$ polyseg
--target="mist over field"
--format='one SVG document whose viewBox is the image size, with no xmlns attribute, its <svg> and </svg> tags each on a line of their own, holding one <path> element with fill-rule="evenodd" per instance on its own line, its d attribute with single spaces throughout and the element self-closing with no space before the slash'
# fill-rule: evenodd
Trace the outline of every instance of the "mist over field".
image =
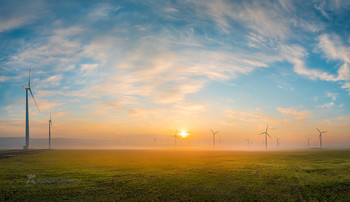
<svg viewBox="0 0 350 202">
<path fill-rule="evenodd" d="M 189 140 L 187 139 L 177 140 L 177 144 L 175 148 L 174 137 L 164 138 L 161 136 L 154 138 L 154 136 L 141 135 L 139 136 L 125 136 L 115 139 L 85 139 L 63 138 L 52 138 L 52 149 L 172 149 L 180 150 L 184 149 L 199 150 L 215 150 L 254 151 L 265 150 L 264 145 L 263 138 L 261 137 L 254 142 L 250 140 L 249 148 L 245 139 L 231 140 L 225 140 L 219 138 L 215 149 L 213 147 L 211 139 L 193 139 Z M 308 149 L 306 140 L 303 145 L 298 143 L 293 144 L 281 140 L 279 147 L 278 149 L 276 145 L 276 140 L 270 140 L 268 151 L 269 150 L 273 151 L 280 150 L 303 150 Z M 15 137 L 11 138 L 0 138 L 0 149 L 22 149 L 25 142 L 24 137 Z M 48 138 L 31 138 L 31 149 L 48 149 Z M 346 143 L 341 144 L 337 143 L 327 142 L 326 149 L 350 149 L 350 146 Z M 310 142 L 310 149 L 319 149 L 318 141 L 316 140 Z"/>
</svg>

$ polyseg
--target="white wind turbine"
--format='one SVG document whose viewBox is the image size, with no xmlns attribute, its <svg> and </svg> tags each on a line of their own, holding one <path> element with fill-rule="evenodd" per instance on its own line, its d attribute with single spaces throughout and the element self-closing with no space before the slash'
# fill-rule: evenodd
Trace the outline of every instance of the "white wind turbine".
<svg viewBox="0 0 350 202">
<path fill-rule="evenodd" d="M 319 133 L 320 147 L 321 149 L 322 147 L 322 134 L 328 132 L 326 131 L 321 132 L 318 128 L 315 129 L 317 129 Z"/>
<path fill-rule="evenodd" d="M 266 131 L 259 134 L 264 134 L 265 136 L 265 149 L 267 149 L 267 137 L 268 135 L 271 139 L 271 137 L 268 132 L 268 126 L 267 124 Z"/>
<path fill-rule="evenodd" d="M 51 114 L 50 112 L 49 126 L 49 149 L 51 149 L 51 131 L 52 129 L 51 128 L 53 127 L 51 118 Z"/>
<path fill-rule="evenodd" d="M 221 131 L 217 131 L 215 132 L 211 129 L 210 129 L 213 135 L 213 148 L 215 148 L 215 135 Z"/>
<path fill-rule="evenodd" d="M 24 86 L 22 85 L 26 90 L 26 126 L 25 141 L 26 145 L 22 148 L 25 150 L 28 150 L 29 148 L 30 143 L 29 132 L 29 115 L 28 98 L 28 91 L 29 91 L 39 112 L 40 112 L 39 108 L 36 102 L 31 89 L 30 84 L 30 80 L 31 68 L 30 66 L 29 73 L 28 86 Z"/>
</svg>

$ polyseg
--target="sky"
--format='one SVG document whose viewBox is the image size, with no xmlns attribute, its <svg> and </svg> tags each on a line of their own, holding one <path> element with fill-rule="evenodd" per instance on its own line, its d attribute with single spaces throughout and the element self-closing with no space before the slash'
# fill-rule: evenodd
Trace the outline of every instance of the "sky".
<svg viewBox="0 0 350 202">
<path fill-rule="evenodd" d="M 316 128 L 327 132 L 324 136 L 324 145 L 330 147 L 345 147 L 350 145 L 350 2 L 337 0 L 291 1 L 286 0 L 266 1 L 228 1 L 224 0 L 206 1 L 185 0 L 181 1 L 156 0 L 144 1 L 49 1 L 35 0 L 27 1 L 0 1 L 0 137 L 25 137 L 25 89 L 20 85 L 27 85 L 29 67 L 31 66 L 31 87 L 40 110 L 36 109 L 33 100 L 29 100 L 31 138 L 44 138 L 48 136 L 48 116 L 52 112 L 53 138 L 75 138 L 112 140 L 120 138 L 135 137 L 148 141 L 169 139 L 175 132 L 185 130 L 189 135 L 186 141 L 210 146 L 212 136 L 210 130 L 221 131 L 216 135 L 226 147 L 244 146 L 248 137 L 257 148 L 264 146 L 264 137 L 260 134 L 269 125 L 271 148 L 276 137 L 280 138 L 281 147 L 306 147 L 306 137 L 311 137 L 311 144 L 316 147 L 318 143 Z"/>
</svg>

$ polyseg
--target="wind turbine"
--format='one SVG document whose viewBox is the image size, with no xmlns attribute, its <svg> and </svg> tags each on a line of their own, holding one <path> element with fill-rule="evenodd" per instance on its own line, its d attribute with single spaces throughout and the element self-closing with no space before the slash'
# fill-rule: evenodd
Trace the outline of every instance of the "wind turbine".
<svg viewBox="0 0 350 202">
<path fill-rule="evenodd" d="M 271 137 L 268 132 L 268 126 L 267 124 L 266 131 L 259 134 L 265 134 L 265 147 L 267 150 L 267 137 L 268 135 L 271 139 Z"/>
<path fill-rule="evenodd" d="M 318 128 L 315 129 L 317 129 L 319 133 L 320 147 L 321 149 L 322 147 L 322 134 L 328 132 L 326 131 L 321 132 Z"/>
<path fill-rule="evenodd" d="M 310 146 L 309 142 L 311 138 L 310 137 L 306 137 L 306 136 L 304 137 L 308 140 L 307 141 L 308 148 L 310 148 Z"/>
<path fill-rule="evenodd" d="M 175 146 L 176 148 L 176 144 L 177 136 L 178 136 L 177 133 L 178 133 L 176 129 L 175 135 L 173 136 L 175 139 Z"/>
<path fill-rule="evenodd" d="M 51 127 L 53 126 L 52 123 L 51 117 L 51 113 L 50 112 L 49 126 L 49 149 L 51 149 Z"/>
<path fill-rule="evenodd" d="M 30 66 L 29 73 L 28 86 L 24 86 L 22 85 L 26 90 L 26 128 L 25 141 L 26 145 L 23 148 L 24 150 L 28 150 L 29 148 L 30 143 L 29 134 L 29 115 L 28 98 L 28 91 L 29 91 L 39 112 L 40 112 L 39 108 L 36 102 L 32 92 L 31 90 L 30 83 L 30 78 L 31 68 Z"/>
<path fill-rule="evenodd" d="M 248 138 L 247 140 L 246 138 L 248 150 L 250 148 L 250 144 L 251 144 L 250 138 Z"/>
<path fill-rule="evenodd" d="M 276 140 L 276 145 L 278 149 L 279 146 L 279 141 L 280 139 L 276 137 L 275 136 Z"/>
<path fill-rule="evenodd" d="M 213 135 L 213 148 L 215 148 L 215 135 L 221 131 L 217 131 L 215 132 L 211 129 L 210 129 Z"/>
</svg>

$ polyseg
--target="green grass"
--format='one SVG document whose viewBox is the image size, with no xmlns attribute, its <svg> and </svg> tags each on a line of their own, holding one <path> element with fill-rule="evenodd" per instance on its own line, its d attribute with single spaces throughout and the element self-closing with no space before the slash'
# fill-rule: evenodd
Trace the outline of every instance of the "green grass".
<svg viewBox="0 0 350 202">
<path fill-rule="evenodd" d="M 15 201 L 29 200 L 34 201 L 60 201 L 64 200 L 77 201 L 117 201 L 121 200 L 132 201 L 255 201 L 294 201 L 298 200 L 319 201 L 329 200 L 344 201 L 350 200 L 350 150 L 334 151 L 321 150 L 315 151 L 254 152 L 218 151 L 180 151 L 158 150 L 47 150 L 25 155 L 19 155 L 9 158 L 0 159 L 0 201 L 8 200 Z M 27 174 L 36 174 L 35 184 L 26 186 Z"/>
</svg>

